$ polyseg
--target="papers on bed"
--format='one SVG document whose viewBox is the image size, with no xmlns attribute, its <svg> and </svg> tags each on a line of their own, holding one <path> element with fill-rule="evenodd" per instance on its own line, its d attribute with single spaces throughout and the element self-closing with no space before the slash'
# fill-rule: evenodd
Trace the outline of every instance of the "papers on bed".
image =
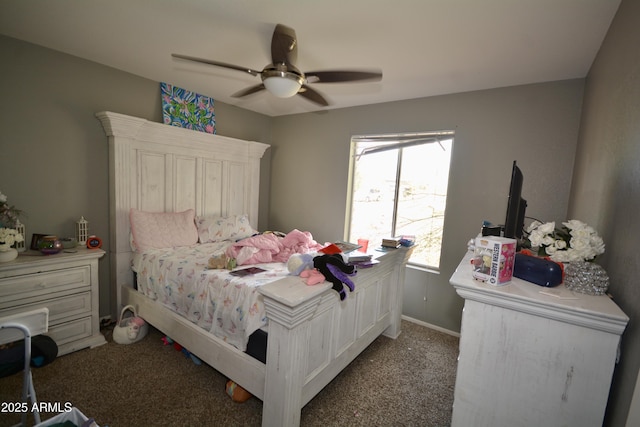
<svg viewBox="0 0 640 427">
<path fill-rule="evenodd" d="M 239 277 L 224 269 L 206 269 L 209 259 L 213 254 L 224 253 L 230 242 L 217 242 L 176 248 L 154 249 L 134 255 L 133 268 L 137 275 L 138 290 L 149 297 L 156 300 L 244 352 L 250 335 L 266 324 L 266 316 L 263 302 L 258 290 L 259 286 L 278 280 L 289 274 L 285 263 L 260 264 L 260 268 L 266 271 Z"/>
</svg>

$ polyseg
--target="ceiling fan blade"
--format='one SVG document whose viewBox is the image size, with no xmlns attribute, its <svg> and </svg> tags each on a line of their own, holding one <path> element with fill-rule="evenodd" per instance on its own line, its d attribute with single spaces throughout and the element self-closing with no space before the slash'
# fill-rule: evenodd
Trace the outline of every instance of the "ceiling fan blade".
<svg viewBox="0 0 640 427">
<path fill-rule="evenodd" d="M 307 85 L 303 85 L 299 92 L 297 94 L 307 99 L 312 102 L 321 106 L 328 106 L 329 104 L 325 98 L 318 92 Z"/>
<path fill-rule="evenodd" d="M 265 86 L 261 83 L 261 84 L 256 85 L 239 91 L 231 95 L 231 97 L 237 98 L 246 96 L 260 91 L 265 90 Z"/>
<path fill-rule="evenodd" d="M 370 81 L 378 81 L 382 79 L 382 72 L 378 71 L 373 71 L 337 70 L 335 71 L 326 71 L 306 72 L 305 75 L 309 83 L 330 83 L 347 82 Z"/>
<path fill-rule="evenodd" d="M 281 24 L 277 24 L 272 37 L 271 48 L 272 63 L 275 65 L 278 64 L 295 65 L 297 58 L 297 40 L 295 31 L 291 28 Z"/>
<path fill-rule="evenodd" d="M 172 54 L 172 57 L 206 64 L 240 71 L 248 73 L 253 76 L 257 76 L 262 72 L 248 68 L 235 65 L 212 60 L 199 58 L 178 54 Z"/>
</svg>

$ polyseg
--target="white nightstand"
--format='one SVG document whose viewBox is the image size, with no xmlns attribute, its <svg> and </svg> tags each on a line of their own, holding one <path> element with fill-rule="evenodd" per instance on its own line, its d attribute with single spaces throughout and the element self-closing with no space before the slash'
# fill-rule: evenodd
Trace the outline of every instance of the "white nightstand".
<svg viewBox="0 0 640 427">
<path fill-rule="evenodd" d="M 107 343 L 99 328 L 98 260 L 106 253 L 100 249 L 88 249 L 79 247 L 72 252 L 63 252 L 53 255 L 43 255 L 36 251 L 28 251 L 19 255 L 17 259 L 6 263 L 0 263 L 0 316 L 6 316 L 45 307 L 49 308 L 49 336 L 55 340 L 59 349 L 59 356 L 84 348 L 97 346 Z"/>
</svg>

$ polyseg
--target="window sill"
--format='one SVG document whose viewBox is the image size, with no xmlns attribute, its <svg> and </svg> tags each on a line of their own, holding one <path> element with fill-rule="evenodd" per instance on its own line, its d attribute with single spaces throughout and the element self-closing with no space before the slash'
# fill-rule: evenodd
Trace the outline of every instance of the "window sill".
<svg viewBox="0 0 640 427">
<path fill-rule="evenodd" d="M 407 267 L 412 269 L 421 271 L 433 274 L 440 274 L 440 270 L 437 268 L 410 262 L 407 265 Z"/>
</svg>

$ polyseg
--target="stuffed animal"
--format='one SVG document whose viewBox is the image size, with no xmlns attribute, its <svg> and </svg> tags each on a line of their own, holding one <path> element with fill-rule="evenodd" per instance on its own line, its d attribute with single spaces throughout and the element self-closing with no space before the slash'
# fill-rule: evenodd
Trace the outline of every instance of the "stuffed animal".
<svg viewBox="0 0 640 427">
<path fill-rule="evenodd" d="M 304 270 L 300 273 L 300 277 L 304 279 L 305 283 L 308 285 L 315 285 L 324 282 L 326 279 L 324 275 L 317 270 L 318 269 L 313 268 L 313 269 Z"/>
<path fill-rule="evenodd" d="M 229 257 L 225 254 L 219 255 L 214 255 L 209 258 L 207 267 L 210 269 L 224 269 L 233 270 L 236 266 L 236 259 Z"/>
<path fill-rule="evenodd" d="M 314 258 L 319 254 L 314 252 L 315 253 L 298 253 L 292 254 L 289 258 L 287 265 L 290 274 L 299 276 L 304 279 L 305 283 L 308 285 L 315 285 L 324 282 L 326 279 L 322 273 L 314 267 Z"/>
<path fill-rule="evenodd" d="M 207 267 L 210 269 L 224 269 L 226 266 L 227 259 L 226 255 L 222 254 L 224 255 L 214 255 L 209 258 Z"/>
<path fill-rule="evenodd" d="M 352 293 L 355 289 L 355 285 L 349 277 L 355 274 L 355 267 L 345 263 L 343 257 L 339 254 L 334 254 L 330 255 L 324 254 L 325 255 L 316 256 L 313 260 L 313 265 L 325 276 L 326 280 L 333 283 L 333 289 L 337 291 L 341 300 L 346 299 L 346 293 L 343 284 L 347 285 Z"/>
<path fill-rule="evenodd" d="M 301 271 L 312 269 L 314 268 L 313 259 L 316 254 L 314 253 L 293 253 L 289 258 L 287 264 L 287 268 L 291 275 L 299 276 L 303 272 Z"/>
<path fill-rule="evenodd" d="M 144 326 L 145 322 L 142 318 L 138 317 L 133 317 L 128 319 L 127 326 L 127 337 L 131 340 L 135 340 L 138 336 L 140 332 L 142 326 Z"/>
</svg>

